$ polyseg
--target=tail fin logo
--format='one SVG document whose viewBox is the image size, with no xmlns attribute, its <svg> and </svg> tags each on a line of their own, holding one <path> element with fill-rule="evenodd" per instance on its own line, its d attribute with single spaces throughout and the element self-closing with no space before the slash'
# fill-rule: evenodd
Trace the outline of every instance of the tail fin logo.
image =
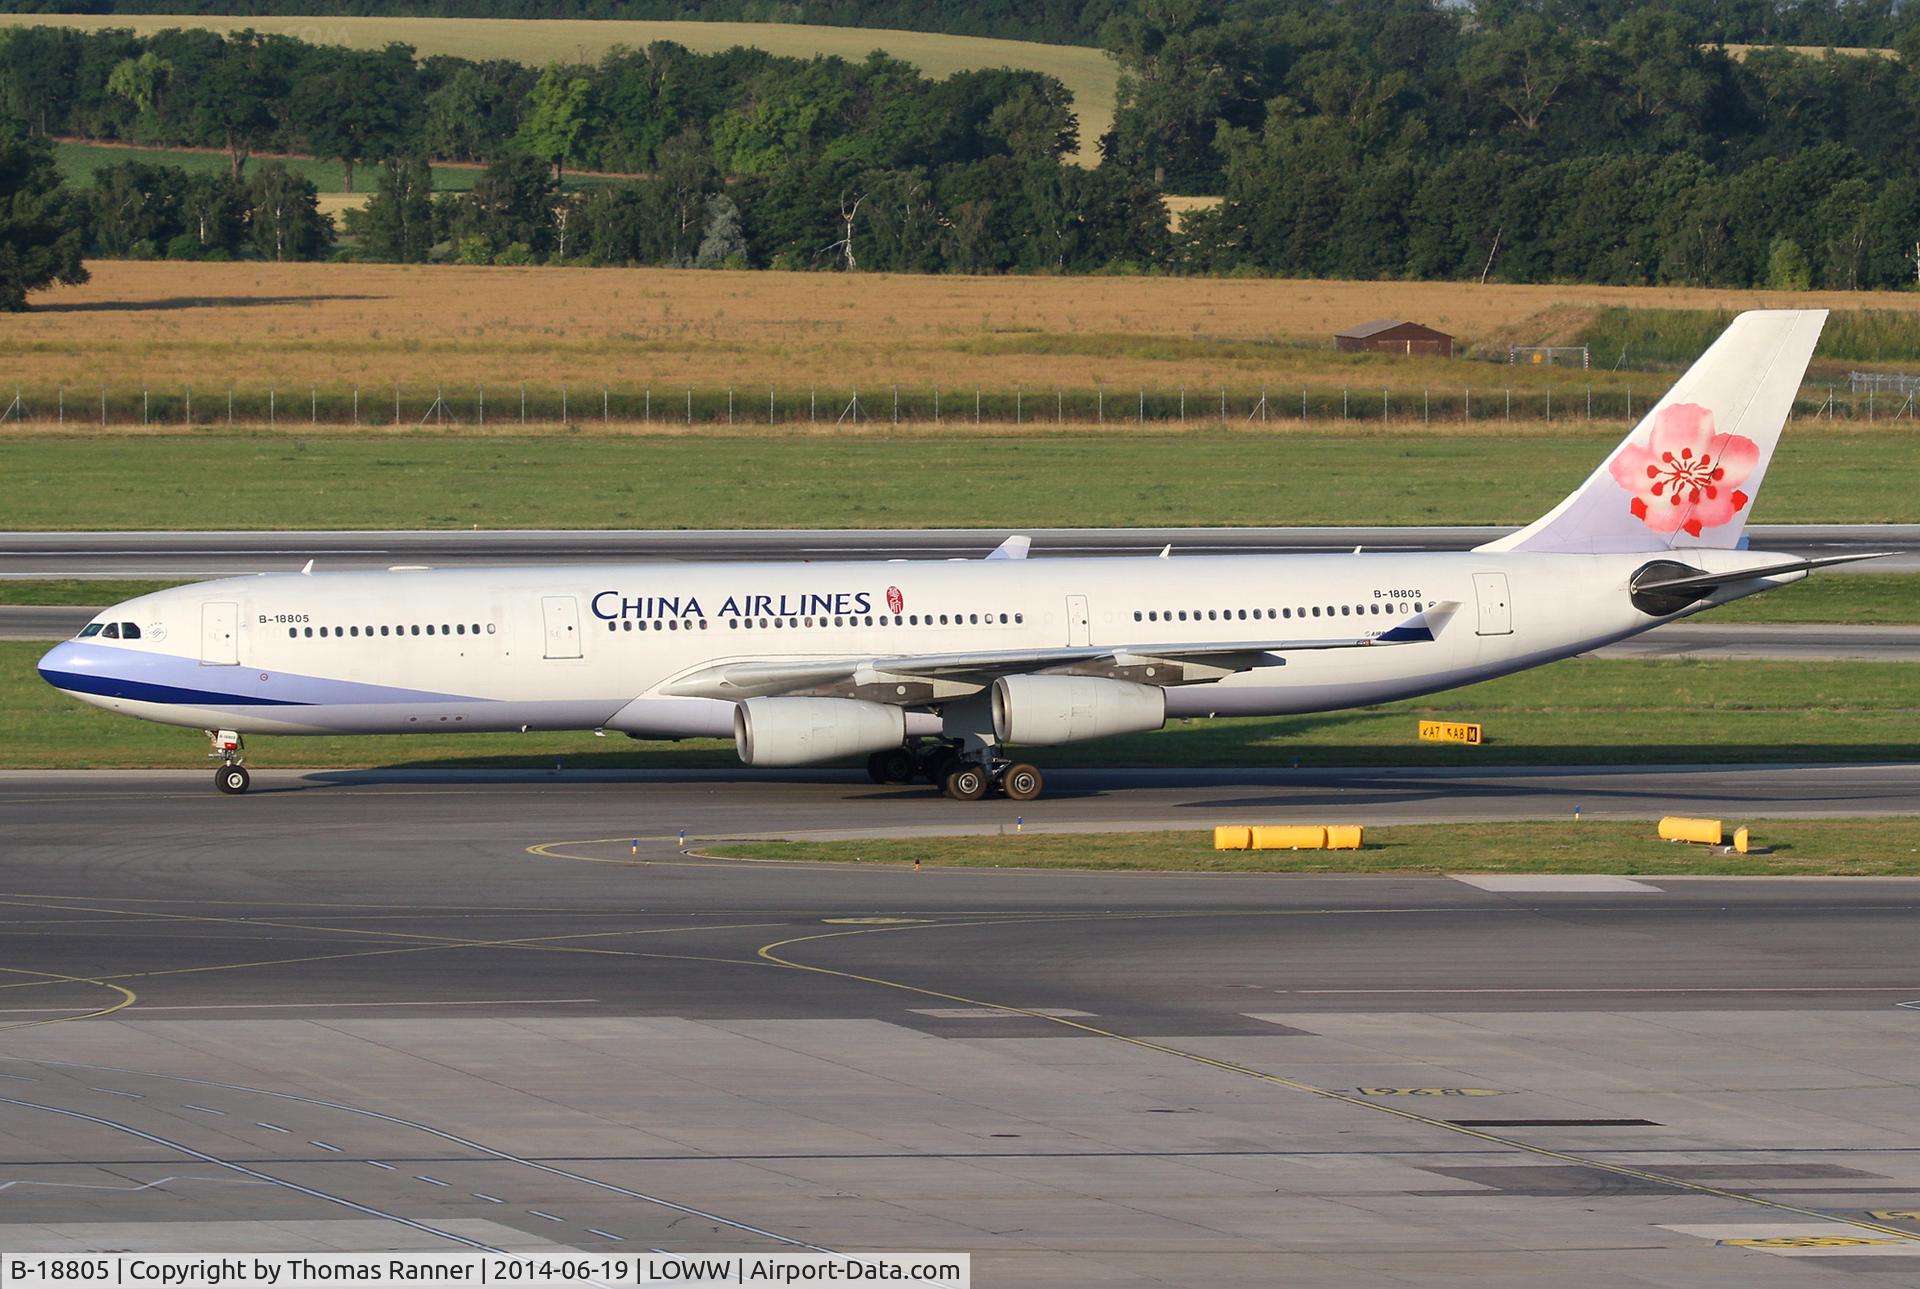
<svg viewBox="0 0 1920 1289">
<path fill-rule="evenodd" d="M 1650 427 L 1646 443 L 1627 442 L 1608 466 L 1615 481 L 1632 496 L 1628 511 L 1655 533 L 1668 534 L 1680 530 L 1697 539 L 1705 528 L 1717 528 L 1731 521 L 1751 500 L 1740 487 L 1760 464 L 1761 452 L 1755 441 L 1737 434 L 1716 434 L 1712 410 L 1694 403 L 1676 403 L 1661 409 Z"/>
</svg>

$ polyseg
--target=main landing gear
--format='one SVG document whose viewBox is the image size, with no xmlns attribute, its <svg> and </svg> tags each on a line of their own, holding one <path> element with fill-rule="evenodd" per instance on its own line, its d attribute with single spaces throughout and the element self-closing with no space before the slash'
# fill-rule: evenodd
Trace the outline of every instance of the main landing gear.
<svg viewBox="0 0 1920 1289">
<path fill-rule="evenodd" d="M 242 763 L 244 742 L 241 736 L 233 731 L 207 731 L 214 750 L 208 755 L 222 762 L 215 772 L 215 785 L 222 794 L 235 795 L 246 793 L 250 786 L 250 775 Z"/>
<path fill-rule="evenodd" d="M 950 798 L 966 801 L 980 800 L 996 790 L 1010 800 L 1024 802 L 1036 799 L 1044 789 L 1044 777 L 1039 769 L 1029 764 L 991 756 L 984 765 L 979 759 L 966 756 L 957 743 L 940 742 L 918 749 L 903 747 L 874 753 L 868 760 L 868 774 L 876 784 L 906 784 L 918 778 L 936 786 Z"/>
</svg>

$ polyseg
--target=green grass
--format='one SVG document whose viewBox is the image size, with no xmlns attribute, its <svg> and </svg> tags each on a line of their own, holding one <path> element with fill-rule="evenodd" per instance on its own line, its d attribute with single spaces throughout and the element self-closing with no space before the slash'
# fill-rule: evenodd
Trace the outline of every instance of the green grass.
<svg viewBox="0 0 1920 1289">
<path fill-rule="evenodd" d="M 1911 760 L 1920 719 L 1920 665 L 1871 663 L 1603 661 L 1581 659 L 1430 697 L 1357 711 L 1293 717 L 1180 722 L 1160 732 L 1049 749 L 1039 759 L 1045 766 L 1433 766 L 1864 761 Z M 250 755 L 263 767 L 387 766 L 550 767 L 558 755 L 574 768 L 738 766 L 731 743 L 708 740 L 661 746 L 581 734 L 475 736 L 265 737 L 249 740 Z M 33 666 L 47 645 L 0 642 L 0 767 L 193 766 L 204 749 L 200 734 L 110 715 L 60 694 L 41 682 Z M 1482 722 L 1490 742 L 1479 748 L 1416 742 L 1416 721 L 1425 718 Z"/>
<path fill-rule="evenodd" d="M 1611 307 L 1598 310 L 1575 342 L 1590 345 L 1595 367 L 1612 370 L 1617 364 L 1628 369 L 1687 367 L 1718 337 L 1734 317 L 1734 310 L 1635 308 Z M 1887 364 L 1912 368 L 1920 364 L 1920 349 L 1912 313 L 1885 309 L 1838 309 L 1831 312 L 1815 353 L 1815 361 Z"/>
<path fill-rule="evenodd" d="M 78 580 L 0 579 L 0 605 L 67 606 L 104 606 L 184 583 L 180 581 L 144 580 Z"/>
<path fill-rule="evenodd" d="M 1894 625 L 1920 623 L 1920 574 L 1882 573 L 1820 573 L 1782 589 L 1743 599 L 1710 611 L 1691 620 L 1709 623 Z"/>
<path fill-rule="evenodd" d="M 192 173 L 229 173 L 230 161 L 226 153 L 184 149 L 115 147 L 62 142 L 56 146 L 56 161 L 63 175 L 76 184 L 90 185 L 96 172 L 108 166 L 128 162 L 177 167 Z M 290 172 L 311 182 L 320 193 L 340 193 L 346 191 L 344 166 L 335 160 L 257 155 L 249 159 L 249 171 L 266 160 L 280 160 Z M 477 167 L 440 165 L 431 168 L 433 189 L 437 192 L 462 192 L 470 190 L 483 171 Z M 371 194 L 378 186 L 379 165 L 370 163 L 355 168 L 356 193 Z M 625 181 L 604 176 L 571 175 L 564 177 L 562 189 L 580 189 Z"/>
<path fill-rule="evenodd" d="M 1579 821 L 1388 826 L 1368 829 L 1360 851 L 1216 851 L 1209 832 L 1008 835 L 958 838 L 870 839 L 857 841 L 728 843 L 701 847 L 701 853 L 737 858 L 822 863 L 924 864 L 938 866 L 1218 872 L 1427 872 L 1566 873 L 1895 876 L 1920 875 L 1920 817 L 1882 819 L 1726 820 L 1727 830 L 1749 823 L 1754 845 L 1769 847 L 1771 855 L 1729 855 L 1708 847 L 1659 841 L 1652 822 Z M 1307 811 L 1274 822 L 1351 822 L 1344 814 Z"/>
<path fill-rule="evenodd" d="M 0 513 L 12 529 L 95 528 L 104 514 L 126 529 L 193 528 L 208 522 L 208 497 L 217 495 L 220 524 L 238 528 L 638 527 L 659 528 L 764 527 L 1086 526 L 1521 523 L 1543 513 L 1582 481 L 1618 440 L 1614 431 L 1495 434 L 1265 431 L 973 433 L 953 430 L 830 437 L 796 431 L 608 435 L 562 432 L 494 437 L 467 434 L 201 431 L 160 436 L 106 432 L 24 433 L 0 445 Z M 1784 439 L 1755 512 L 1761 522 L 1913 522 L 1920 519 L 1920 434 L 1812 432 Z"/>
</svg>

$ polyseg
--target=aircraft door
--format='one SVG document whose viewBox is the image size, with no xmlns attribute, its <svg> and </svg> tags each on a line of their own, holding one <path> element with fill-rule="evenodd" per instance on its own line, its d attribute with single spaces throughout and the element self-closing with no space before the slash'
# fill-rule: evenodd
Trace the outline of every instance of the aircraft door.
<svg viewBox="0 0 1920 1289">
<path fill-rule="evenodd" d="M 1512 615 L 1508 579 L 1504 573 L 1475 573 L 1474 583 L 1478 607 L 1478 623 L 1477 634 L 1483 636 L 1513 634 Z"/>
<path fill-rule="evenodd" d="M 202 638 L 200 662 L 204 666 L 237 666 L 239 662 L 238 651 L 238 604 L 234 602 L 208 602 L 202 606 Z"/>
<path fill-rule="evenodd" d="M 1068 647 L 1087 647 L 1090 643 L 1090 616 L 1087 597 L 1083 595 L 1067 595 Z"/>
<path fill-rule="evenodd" d="M 544 631 L 544 657 L 548 659 L 576 659 L 582 657 L 580 624 L 577 598 L 565 595 L 542 596 Z"/>
</svg>

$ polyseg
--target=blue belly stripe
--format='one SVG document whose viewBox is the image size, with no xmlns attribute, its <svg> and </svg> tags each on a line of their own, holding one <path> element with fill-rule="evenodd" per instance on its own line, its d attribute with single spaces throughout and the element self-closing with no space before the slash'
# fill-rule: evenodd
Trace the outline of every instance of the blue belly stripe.
<svg viewBox="0 0 1920 1289">
<path fill-rule="evenodd" d="M 104 676 L 41 669 L 41 674 L 48 683 L 61 690 L 143 702 L 205 706 L 307 706 L 312 704 L 290 700 L 163 685 Z"/>
</svg>

